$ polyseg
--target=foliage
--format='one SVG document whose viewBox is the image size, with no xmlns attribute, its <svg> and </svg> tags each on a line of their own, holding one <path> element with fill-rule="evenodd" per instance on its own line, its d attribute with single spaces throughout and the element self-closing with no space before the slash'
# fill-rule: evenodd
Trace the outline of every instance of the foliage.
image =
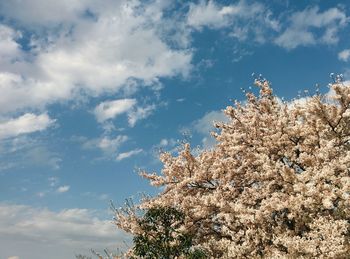
<svg viewBox="0 0 350 259">
<path fill-rule="evenodd" d="M 142 176 L 150 180 L 153 185 L 162 187 L 164 191 L 159 195 L 140 204 L 138 208 L 173 207 L 178 208 L 185 213 L 182 226 L 193 238 L 193 243 L 203 248 L 211 258 L 347 258 L 350 253 L 350 88 L 337 79 L 331 86 L 330 94 L 324 95 L 318 94 L 289 102 L 283 102 L 274 95 L 268 81 L 258 78 L 255 83 L 260 89 L 260 94 L 246 93 L 247 99 L 244 103 L 235 102 L 235 106 L 228 106 L 224 111 L 230 122 L 216 124 L 220 132 L 213 134 L 218 143 L 210 150 L 204 150 L 198 154 L 192 154 L 190 144 L 186 144 L 176 157 L 169 153 L 163 153 L 160 158 L 164 165 L 161 174 L 143 172 Z M 126 231 L 141 237 L 147 233 L 148 228 L 139 228 L 139 218 L 135 209 L 131 208 L 117 212 L 115 224 Z"/>
<path fill-rule="evenodd" d="M 199 250 L 192 250 L 192 237 L 180 229 L 184 222 L 184 214 L 174 208 L 168 207 L 157 207 L 153 208 L 150 208 L 142 218 L 137 221 L 140 228 L 140 233 L 134 237 L 133 242 L 134 240 L 133 254 L 142 258 L 153 258 L 166 259 L 177 258 L 184 256 L 187 258 L 205 258 L 203 253 Z"/>
</svg>

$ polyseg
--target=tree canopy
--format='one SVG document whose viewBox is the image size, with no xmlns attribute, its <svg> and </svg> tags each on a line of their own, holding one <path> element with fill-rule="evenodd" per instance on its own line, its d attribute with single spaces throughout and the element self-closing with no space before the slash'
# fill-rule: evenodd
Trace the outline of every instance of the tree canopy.
<svg viewBox="0 0 350 259">
<path fill-rule="evenodd" d="M 177 258 L 184 256 L 187 258 L 205 258 L 204 253 L 197 249 L 192 249 L 192 238 L 190 234 L 186 233 L 185 229 L 180 230 L 184 222 L 185 214 L 174 208 L 168 207 L 155 207 L 149 209 L 142 218 L 137 221 L 141 232 L 133 238 L 134 243 L 133 252 L 134 256 L 139 256 L 143 258 L 147 258 L 151 259 L 155 258 L 162 259 L 168 259 Z"/>
<path fill-rule="evenodd" d="M 176 208 L 184 213 L 182 228 L 193 237 L 192 243 L 204 250 L 210 258 L 348 258 L 350 251 L 350 88 L 337 79 L 332 85 L 328 95 L 317 94 L 287 103 L 274 95 L 269 82 L 263 79 L 258 79 L 254 82 L 260 89 L 259 95 L 248 92 L 246 102 L 237 102 L 223 110 L 229 119 L 227 123 L 216 123 L 219 133 L 212 133 L 218 142 L 213 148 L 194 154 L 189 144 L 184 144 L 181 152 L 175 156 L 167 152 L 163 153 L 160 158 L 163 164 L 161 174 L 142 172 L 142 176 L 150 180 L 151 184 L 162 187 L 164 191 L 157 196 L 142 202 L 138 207 L 145 209 L 160 207 L 169 207 Z M 116 223 L 118 227 L 137 236 L 147 236 L 149 229 L 139 227 L 140 216 L 132 209 L 117 212 Z"/>
</svg>

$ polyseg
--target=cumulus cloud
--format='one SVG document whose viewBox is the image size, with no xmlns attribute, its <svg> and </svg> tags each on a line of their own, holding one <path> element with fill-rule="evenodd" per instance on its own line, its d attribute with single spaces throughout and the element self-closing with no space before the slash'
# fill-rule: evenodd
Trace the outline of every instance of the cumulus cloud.
<svg viewBox="0 0 350 259">
<path fill-rule="evenodd" d="M 1 24 L 0 25 L 0 56 L 1 58 L 0 63 L 1 67 L 18 58 L 23 54 L 20 49 L 20 45 L 16 42 L 16 40 L 21 38 L 21 33 L 17 31 L 14 30 L 8 26 Z"/>
<path fill-rule="evenodd" d="M 142 152 L 144 150 L 137 148 L 139 149 L 130 150 L 132 151 L 125 152 L 118 154 L 118 156 L 116 158 L 117 161 L 119 161 L 123 160 L 127 158 L 131 158 L 129 157 L 134 156 Z"/>
<path fill-rule="evenodd" d="M 56 212 L 51 210 L 21 205 L 0 204 L 0 243 L 1 255 L 5 258 L 16 256 L 20 258 L 32 259 L 41 258 L 45 255 L 53 259 L 70 258 L 74 258 L 75 254 L 82 253 L 88 254 L 91 248 L 99 250 L 106 248 L 124 247 L 122 243 L 124 239 L 128 242 L 129 238 L 116 229 L 110 220 L 103 220 L 98 218 L 96 212 L 85 209 L 74 208 L 61 210 Z"/>
<path fill-rule="evenodd" d="M 136 100 L 134 99 L 119 99 L 121 100 L 107 101 L 103 102 L 96 107 L 94 111 L 96 117 L 99 122 L 104 122 L 104 121 L 115 117 L 123 113 L 127 112 L 136 104 Z"/>
<path fill-rule="evenodd" d="M 338 59 L 346 62 L 349 60 L 350 56 L 350 49 L 346 49 L 338 53 Z"/>
<path fill-rule="evenodd" d="M 53 124 L 55 120 L 51 119 L 47 114 L 43 114 L 37 115 L 31 113 L 27 113 L 17 118 L 11 119 L 6 121 L 0 122 L 0 139 L 10 138 L 11 137 L 15 137 L 22 134 L 30 133 L 38 131 L 42 131 L 44 130 Z"/>
<path fill-rule="evenodd" d="M 188 24 L 198 29 L 205 26 L 217 28 L 223 27 L 229 25 L 229 19 L 231 15 L 239 13 L 239 9 L 234 6 L 224 6 L 222 7 L 217 5 L 214 1 L 210 1 L 206 2 L 201 0 L 198 4 L 191 3 L 188 16 Z"/>
<path fill-rule="evenodd" d="M 6 46 L 9 52 L 1 51 L 0 55 L 10 55 L 9 59 L 16 58 L 16 62 L 8 62 L 0 67 L 0 87 L 2 94 L 0 101 L 0 112 L 9 112 L 31 108 L 36 108 L 60 101 L 71 100 L 82 93 L 89 95 L 96 96 L 106 93 L 128 91 L 132 88 L 136 91 L 140 85 L 152 86 L 159 85 L 159 78 L 180 75 L 187 75 L 191 67 L 192 52 L 185 48 L 174 48 L 163 40 L 162 34 L 164 26 L 162 19 L 162 9 L 136 1 L 116 1 L 104 0 L 97 3 L 93 1 L 46 1 L 30 0 L 20 4 L 15 1 L 1 2 L 0 13 L 8 19 L 16 22 L 10 24 L 21 24 L 20 28 L 28 33 L 32 32 L 31 25 L 35 24 L 35 28 L 39 28 L 39 32 L 32 34 L 28 50 L 24 53 L 19 45 L 17 29 L 6 26 L 0 27 L 0 46 Z"/>
<path fill-rule="evenodd" d="M 317 6 L 315 6 L 292 14 L 289 19 L 289 24 L 282 34 L 277 37 L 275 41 L 276 44 L 287 49 L 293 49 L 299 46 L 313 45 L 317 43 L 330 44 L 338 43 L 338 31 L 348 23 L 348 19 L 344 11 L 339 8 L 331 8 L 322 12 Z M 320 33 L 314 32 L 314 28 L 320 30 Z"/>
</svg>

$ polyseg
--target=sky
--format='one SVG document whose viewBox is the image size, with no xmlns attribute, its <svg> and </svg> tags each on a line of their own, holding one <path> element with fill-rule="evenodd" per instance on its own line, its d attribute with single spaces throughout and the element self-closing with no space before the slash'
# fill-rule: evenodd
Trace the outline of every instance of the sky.
<svg viewBox="0 0 350 259">
<path fill-rule="evenodd" d="M 331 81 L 330 73 L 343 74 L 346 81 L 350 76 L 350 8 L 345 1 L 296 1 L 280 0 L 260 1 L 240 0 L 236 1 L 104 0 L 0 0 L 0 259 L 51 259 L 74 258 L 75 254 L 88 254 L 91 248 L 101 251 L 105 248 L 127 248 L 131 238 L 114 226 L 110 200 L 117 206 L 122 206 L 126 198 L 133 197 L 137 200 L 142 193 L 153 196 L 160 192 L 137 174 L 143 170 L 160 173 L 162 166 L 157 157 L 161 150 L 176 153 L 177 148 L 184 139 L 200 149 L 213 147 L 215 141 L 210 136 L 213 121 L 226 120 L 221 111 L 235 100 L 245 100 L 242 89 L 257 92 L 253 85 L 254 76 L 261 74 L 271 82 L 275 94 L 288 100 L 304 96 L 304 90 L 314 93 L 317 85 L 325 94 Z"/>
</svg>

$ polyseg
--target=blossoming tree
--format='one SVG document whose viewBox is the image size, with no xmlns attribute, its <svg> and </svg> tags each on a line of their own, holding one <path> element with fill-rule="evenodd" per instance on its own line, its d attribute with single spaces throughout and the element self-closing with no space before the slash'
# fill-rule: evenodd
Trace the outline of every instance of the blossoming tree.
<svg viewBox="0 0 350 259">
<path fill-rule="evenodd" d="M 166 153 L 161 154 L 161 160 L 164 164 L 161 174 L 143 172 L 142 176 L 148 178 L 153 185 L 163 187 L 163 193 L 140 204 L 140 208 L 148 209 L 161 206 L 177 208 L 185 213 L 184 229 L 194 237 L 195 244 L 203 249 L 210 258 L 349 258 L 350 250 L 350 87 L 345 86 L 339 79 L 331 86 L 331 95 L 317 94 L 297 102 L 283 102 L 274 95 L 268 81 L 259 79 L 255 83 L 261 89 L 258 96 L 248 92 L 246 102 L 227 107 L 224 111 L 230 122 L 217 124 L 220 133 L 212 133 L 218 142 L 213 148 L 194 155 L 189 144 L 185 144 L 181 152 L 176 156 Z M 137 225 L 138 215 L 133 208 L 117 212 L 116 219 L 117 226 L 134 235 L 143 231 Z"/>
</svg>

